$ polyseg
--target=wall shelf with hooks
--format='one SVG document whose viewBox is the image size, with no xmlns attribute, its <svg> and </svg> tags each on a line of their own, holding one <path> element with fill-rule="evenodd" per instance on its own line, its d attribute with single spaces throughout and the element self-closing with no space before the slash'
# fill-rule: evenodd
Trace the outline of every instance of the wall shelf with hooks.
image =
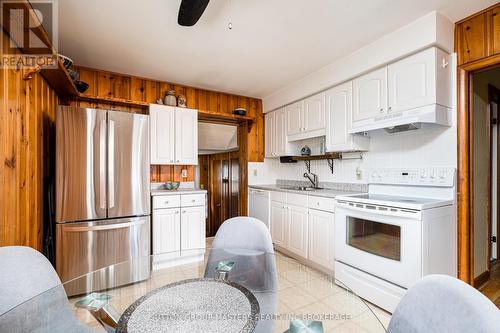
<svg viewBox="0 0 500 333">
<path fill-rule="evenodd" d="M 295 156 L 291 159 L 298 161 L 304 161 L 308 173 L 310 173 L 310 162 L 313 160 L 327 160 L 330 170 L 333 175 L 333 170 L 334 160 L 344 160 L 363 159 L 362 152 L 349 152 L 345 153 L 328 153 L 323 155 L 301 156 Z"/>
</svg>

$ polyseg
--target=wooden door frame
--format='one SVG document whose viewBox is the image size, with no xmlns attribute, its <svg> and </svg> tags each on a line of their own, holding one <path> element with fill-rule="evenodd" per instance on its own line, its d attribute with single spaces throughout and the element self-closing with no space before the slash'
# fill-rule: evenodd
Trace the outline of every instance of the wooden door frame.
<svg viewBox="0 0 500 333">
<path fill-rule="evenodd" d="M 496 253 L 497 260 L 500 259 L 500 246 L 498 246 L 498 232 L 500 229 L 500 204 L 499 206 L 500 198 L 500 172 L 499 174 L 500 166 L 500 132 L 499 128 L 500 124 L 500 89 L 488 83 L 488 106 L 491 117 L 491 103 L 495 100 L 492 98 L 493 94 L 497 96 L 496 105 L 497 103 L 496 128 L 497 131 L 496 136 L 497 141 L 496 152 L 496 181 L 496 202 L 496 209 L 497 239 L 497 255 Z M 489 242 L 488 247 L 488 254 L 490 259 L 492 255 L 491 243 L 492 231 L 491 218 L 490 223 L 488 227 L 488 238 Z M 488 270 L 491 271 L 491 262 L 492 261 L 488 260 Z M 490 148 L 493 149 L 493 144 Z M 492 178 L 492 173 L 490 173 L 490 174 Z"/>
<path fill-rule="evenodd" d="M 472 199 L 473 189 L 472 169 L 473 155 L 473 121 L 472 113 L 473 111 L 473 82 L 472 77 L 473 73 L 500 65 L 500 54 L 462 65 L 457 68 L 457 95 L 458 99 L 457 110 L 457 165 L 458 169 L 457 178 L 457 226 L 458 246 L 457 250 L 458 258 L 458 278 L 474 286 L 474 273 L 473 269 L 474 257 L 474 249 L 473 234 L 474 236 L 473 205 Z"/>
</svg>

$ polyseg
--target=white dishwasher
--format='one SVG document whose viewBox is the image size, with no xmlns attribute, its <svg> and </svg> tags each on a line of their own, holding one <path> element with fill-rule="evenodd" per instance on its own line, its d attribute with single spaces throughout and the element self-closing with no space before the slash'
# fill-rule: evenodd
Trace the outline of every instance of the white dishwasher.
<svg viewBox="0 0 500 333">
<path fill-rule="evenodd" d="M 265 223 L 269 230 L 270 227 L 270 192 L 265 190 L 257 189 L 253 188 L 249 188 L 248 192 L 249 194 L 249 207 L 248 211 L 250 216 L 258 219 Z"/>
</svg>

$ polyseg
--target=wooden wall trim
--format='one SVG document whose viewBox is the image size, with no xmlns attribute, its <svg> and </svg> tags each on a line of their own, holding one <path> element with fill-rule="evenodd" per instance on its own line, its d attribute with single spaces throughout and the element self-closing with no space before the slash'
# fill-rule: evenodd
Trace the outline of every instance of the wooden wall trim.
<svg viewBox="0 0 500 333">
<path fill-rule="evenodd" d="M 231 114 L 235 108 L 240 107 L 247 109 L 247 115 L 253 119 L 253 125 L 248 129 L 247 136 L 248 145 L 247 154 L 248 160 L 252 162 L 264 162 L 264 118 L 261 99 L 202 89 L 168 82 L 154 80 L 136 76 L 77 66 L 81 81 L 89 82 L 89 88 L 83 95 L 87 96 L 90 101 L 85 101 L 74 99 L 69 102 L 73 105 L 78 105 L 86 107 L 93 107 L 128 110 L 134 112 L 143 112 L 142 108 L 137 108 L 99 101 L 92 98 L 98 97 L 105 98 L 112 97 L 140 102 L 155 103 L 158 98 L 163 98 L 168 90 L 173 89 L 178 94 L 184 94 L 187 98 L 187 106 L 196 109 L 209 113 L 218 114 Z"/>
<path fill-rule="evenodd" d="M 500 45 L 500 34 L 494 34 L 493 19 L 497 14 L 500 4 L 497 4 L 456 23 L 455 28 L 455 50 L 458 55 L 457 84 L 457 166 L 458 170 L 457 185 L 457 195 L 458 267 L 458 278 L 474 286 L 474 259 L 473 182 L 473 119 L 472 115 L 473 107 L 471 100 L 473 93 L 472 74 L 477 71 L 483 70 L 500 65 L 500 52 L 493 45 Z M 474 39 L 474 46 L 468 45 L 464 47 L 471 39 L 472 35 Z M 481 19 L 477 19 L 481 15 L 485 15 Z M 469 36 L 467 40 L 466 32 Z M 495 29 L 499 29 L 498 25 Z"/>
<path fill-rule="evenodd" d="M 31 80 L 22 80 L 27 69 L 18 70 L 6 68 L 0 68 L 0 198 L 0 246 L 16 245 L 21 246 L 30 246 L 42 252 L 45 207 L 44 203 L 46 199 L 44 190 L 48 179 L 54 175 L 52 153 L 52 144 L 48 141 L 53 133 L 55 118 L 55 111 L 59 101 L 58 96 L 39 73 L 33 75 Z M 2 50 L 6 50 L 9 39 L 4 33 L 2 40 Z"/>
</svg>

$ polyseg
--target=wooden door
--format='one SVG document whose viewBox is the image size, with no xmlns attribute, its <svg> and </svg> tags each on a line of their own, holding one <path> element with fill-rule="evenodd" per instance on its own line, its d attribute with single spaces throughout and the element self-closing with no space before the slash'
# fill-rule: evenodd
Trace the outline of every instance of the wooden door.
<svg viewBox="0 0 500 333">
<path fill-rule="evenodd" d="M 196 207 L 181 208 L 181 250 L 200 249 L 205 247 L 205 206 L 200 206 Z"/>
<path fill-rule="evenodd" d="M 333 270 L 334 266 L 334 214 L 315 210 L 309 210 L 309 237 L 308 241 L 309 247 L 308 259 L 315 263 L 320 265 L 328 269 Z"/>
<path fill-rule="evenodd" d="M 437 63 L 436 65 L 437 51 L 435 48 L 431 48 L 392 64 L 388 65 L 388 92 L 389 98 L 388 103 L 389 105 L 388 112 L 399 112 L 436 103 L 436 79 Z"/>
<path fill-rule="evenodd" d="M 209 236 L 214 236 L 219 227 L 222 223 L 224 218 L 223 203 L 224 203 L 223 186 L 222 175 L 223 177 L 223 160 L 219 158 L 211 156 L 210 164 L 211 166 L 210 179 L 211 177 L 211 199 L 210 216 L 211 228 Z"/>
<path fill-rule="evenodd" d="M 153 165 L 157 165 L 174 164 L 175 160 L 175 108 L 162 105 L 151 104 L 150 109 L 150 126 L 151 150 L 150 163 Z"/>
<path fill-rule="evenodd" d="M 325 119 L 325 92 L 320 93 L 305 99 L 304 102 L 304 132 L 312 131 L 324 129 L 326 124 Z"/>
<path fill-rule="evenodd" d="M 172 208 L 170 209 L 157 209 L 153 211 L 153 226 L 152 230 L 153 242 L 153 254 L 157 254 L 171 252 L 180 250 L 181 231 L 180 229 L 181 225 L 180 212 L 180 208 Z"/>
<path fill-rule="evenodd" d="M 287 220 L 285 204 L 277 202 L 271 201 L 271 234 L 273 243 L 284 248 L 288 247 L 287 246 Z"/>
<path fill-rule="evenodd" d="M 240 207 L 239 203 L 240 197 L 239 193 L 240 191 L 240 176 L 239 178 L 240 171 L 239 160 L 238 156 L 232 156 L 230 160 L 230 170 L 229 187 L 230 205 L 229 210 L 229 214 L 228 218 L 236 217 L 240 215 L 239 207 Z"/>
<path fill-rule="evenodd" d="M 198 161 L 198 114 L 197 110 L 181 108 L 176 108 L 175 121 L 175 164 L 186 165 L 197 165 Z"/>
<path fill-rule="evenodd" d="M 290 205 L 287 208 L 287 217 L 286 217 L 288 229 L 287 250 L 288 250 L 304 258 L 307 258 L 308 250 L 308 210 L 307 208 Z"/>
<path fill-rule="evenodd" d="M 304 102 L 300 101 L 286 107 L 286 111 L 287 125 L 286 135 L 292 135 L 297 134 L 303 132 L 304 128 L 303 123 L 303 114 Z"/>
<path fill-rule="evenodd" d="M 353 120 L 358 121 L 382 115 L 387 113 L 387 67 L 384 67 L 357 78 L 353 82 Z"/>
</svg>

